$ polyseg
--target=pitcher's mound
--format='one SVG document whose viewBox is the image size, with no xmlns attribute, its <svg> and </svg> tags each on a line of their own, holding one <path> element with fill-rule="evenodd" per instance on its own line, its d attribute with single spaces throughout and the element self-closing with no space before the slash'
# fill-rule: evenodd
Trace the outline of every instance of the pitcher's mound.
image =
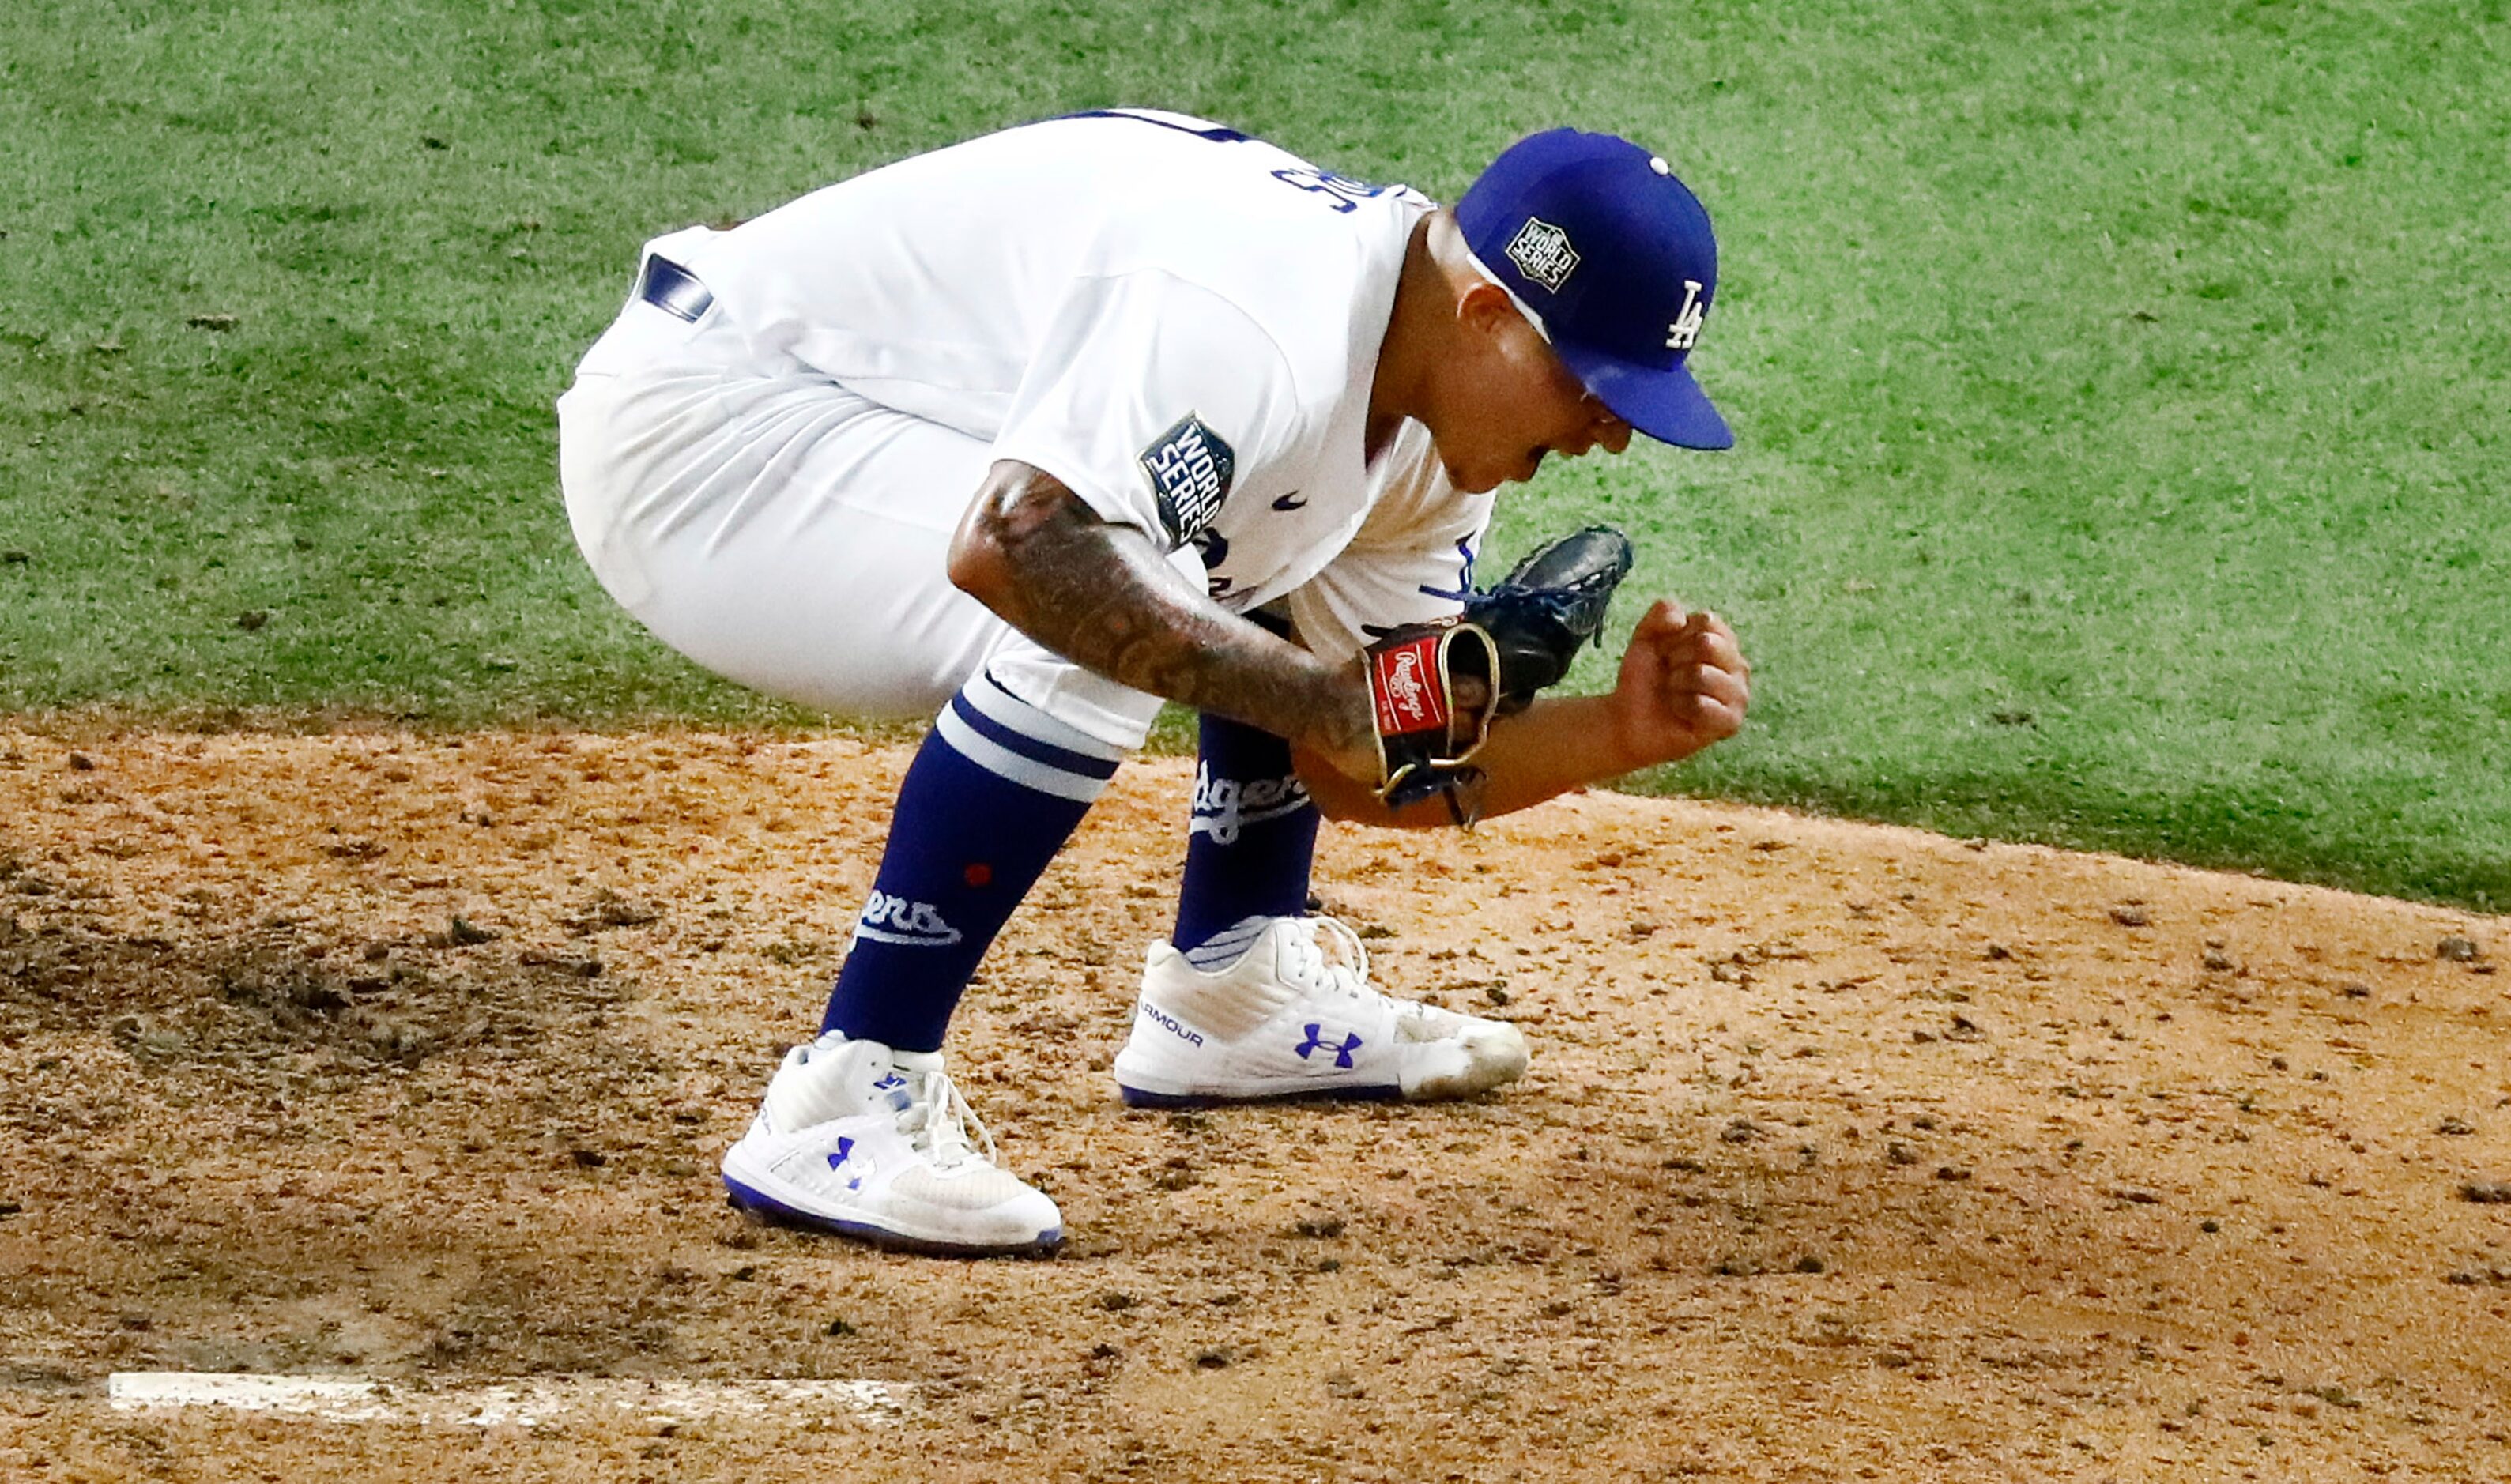
<svg viewBox="0 0 2511 1484">
<path fill-rule="evenodd" d="M 1244 1479 L 2467 1477 L 2498 1475 L 2511 1446 L 2511 981 L 2504 921 L 2234 877 L 1727 808 L 1587 793 L 1459 836 L 1326 829 L 1317 890 L 1362 935 L 1387 987 L 1519 1021 L 1535 1047 L 1526 1081 L 1469 1104 L 1128 1112 L 1110 1083 L 1143 944 L 1170 922 L 1190 766 L 1132 763 L 989 956 L 952 1035 L 952 1068 L 1015 1168 L 1058 1199 L 1072 1238 L 1055 1262 L 968 1264 L 888 1255 L 751 1225 L 725 1209 L 714 1163 L 746 1122 L 780 1045 L 809 1036 L 874 867 L 905 749 L 723 735 L 53 736 L 0 731 L 0 1476 Z M 533 1385 L 586 1396 L 650 1378 L 657 1398 L 765 1381 L 878 1383 L 879 1416 L 823 1387 L 676 1422 L 660 1405 L 577 1406 L 466 1427 L 455 1406 L 397 1402 L 371 1417 L 112 1404 L 109 1373 L 335 1374 L 388 1398 Z"/>
</svg>

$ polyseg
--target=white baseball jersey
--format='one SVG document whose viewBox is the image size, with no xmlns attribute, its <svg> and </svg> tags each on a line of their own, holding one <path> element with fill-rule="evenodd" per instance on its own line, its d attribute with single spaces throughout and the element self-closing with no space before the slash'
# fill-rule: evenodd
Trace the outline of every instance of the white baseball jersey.
<svg viewBox="0 0 2511 1484">
<path fill-rule="evenodd" d="M 978 667 L 1036 709 L 1113 748 L 1138 745 L 1160 703 L 1044 651 L 950 585 L 946 560 L 952 531 L 995 458 L 1019 458 L 1056 475 L 1106 519 L 1141 528 L 1227 608 L 1286 611 L 1317 654 L 1345 659 L 1384 628 L 1450 615 L 1461 603 L 1491 498 L 1453 490 L 1421 425 L 1407 422 L 1372 464 L 1363 457 L 1366 405 L 1409 235 L 1429 205 L 1412 193 L 1340 178 L 1225 129 L 1175 115 L 1101 114 L 1031 125 L 898 164 L 823 190 L 726 233 L 696 226 L 653 240 L 646 250 L 691 271 L 714 297 L 694 319 L 632 297 L 560 401 L 561 480 L 575 536 L 604 588 L 661 640 L 711 670 L 768 694 L 847 715 L 932 715 Z"/>
<path fill-rule="evenodd" d="M 1006 131 L 849 178 L 688 247 L 681 262 L 715 295 L 716 310 L 765 361 L 794 360 L 870 401 L 953 429 L 1057 476 L 1105 520 L 1139 527 L 1166 548 L 1196 547 L 1215 599 L 1241 611 L 1294 593 L 1347 549 L 1407 557 L 1401 568 L 1355 563 L 1294 602 L 1294 616 L 1332 648 L 1371 628 L 1449 611 L 1489 503 L 1452 490 L 1417 425 L 1371 466 L 1363 453 L 1369 396 L 1409 237 L 1430 203 L 1408 189 L 1354 182 L 1223 127 L 1175 114 L 1127 111 L 1074 116 Z M 934 489 L 954 512 L 973 490 Z"/>
</svg>

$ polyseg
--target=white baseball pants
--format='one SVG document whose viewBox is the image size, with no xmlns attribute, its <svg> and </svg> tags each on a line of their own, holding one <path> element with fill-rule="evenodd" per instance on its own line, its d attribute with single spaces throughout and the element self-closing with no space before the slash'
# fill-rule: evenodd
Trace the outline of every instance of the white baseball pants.
<svg viewBox="0 0 2511 1484">
<path fill-rule="evenodd" d="M 863 718 L 932 716 L 981 665 L 1011 694 L 1101 743 L 1128 750 L 1140 744 L 1161 702 L 1094 674 L 1030 642 L 948 582 L 945 558 L 951 534 L 993 461 L 985 440 L 867 401 L 797 361 L 763 358 L 714 310 L 691 323 L 635 297 L 587 356 L 559 404 L 560 478 L 573 535 L 604 590 L 659 640 L 709 670 L 767 695 Z M 1172 558 L 1199 588 L 1204 572 L 1190 548 Z M 668 259 L 680 233 L 648 245 Z"/>
</svg>

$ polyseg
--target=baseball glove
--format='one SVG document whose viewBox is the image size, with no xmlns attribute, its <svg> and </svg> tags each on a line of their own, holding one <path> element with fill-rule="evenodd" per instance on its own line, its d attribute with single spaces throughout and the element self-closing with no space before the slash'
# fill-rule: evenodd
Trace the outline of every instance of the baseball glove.
<svg viewBox="0 0 2511 1484">
<path fill-rule="evenodd" d="M 1382 769 L 1378 796 L 1392 808 L 1443 796 L 1460 824 L 1472 821 L 1483 774 L 1470 763 L 1486 740 L 1493 717 L 1524 709 L 1537 693 L 1564 678 L 1581 645 L 1599 641 L 1612 593 L 1631 569 L 1634 550 L 1626 536 L 1610 527 L 1590 526 L 1546 544 L 1524 557 L 1495 588 L 1469 595 L 1458 618 L 1393 629 L 1367 650 Z"/>
<path fill-rule="evenodd" d="M 1611 598 L 1634 565 L 1632 542 L 1616 528 L 1599 525 L 1583 528 L 1539 547 L 1518 562 L 1497 586 L 1465 598 L 1463 620 L 1490 634 L 1498 656 L 1498 715 L 1524 709 L 1538 692 L 1562 680 L 1582 645 L 1600 640 Z"/>
</svg>

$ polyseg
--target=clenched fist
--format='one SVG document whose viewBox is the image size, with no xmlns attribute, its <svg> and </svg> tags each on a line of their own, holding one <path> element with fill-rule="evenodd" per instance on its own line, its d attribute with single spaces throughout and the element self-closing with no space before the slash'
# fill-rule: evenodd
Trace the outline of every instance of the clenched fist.
<svg viewBox="0 0 2511 1484">
<path fill-rule="evenodd" d="M 1619 743 L 1633 770 L 1684 758 L 1740 731 L 1750 702 L 1750 667 L 1730 628 L 1713 613 L 1686 614 L 1669 599 L 1653 604 L 1636 627 L 1621 662 L 1617 683 L 1607 702 Z"/>
</svg>

